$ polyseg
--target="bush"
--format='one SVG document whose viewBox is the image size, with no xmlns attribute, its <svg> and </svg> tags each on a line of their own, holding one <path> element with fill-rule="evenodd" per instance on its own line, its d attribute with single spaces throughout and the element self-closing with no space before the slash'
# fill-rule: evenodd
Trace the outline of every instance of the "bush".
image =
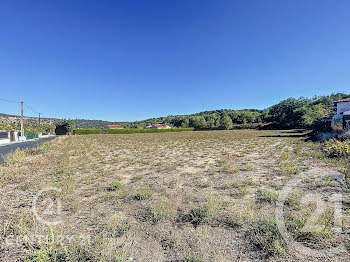
<svg viewBox="0 0 350 262">
<path fill-rule="evenodd" d="M 342 141 L 344 141 L 348 140 L 350 143 L 350 130 L 346 131 L 344 131 L 344 132 L 338 135 L 338 139 Z"/>
<path fill-rule="evenodd" d="M 30 257 L 24 261 L 31 262 L 42 262 L 77 261 L 97 261 L 97 258 L 87 247 L 80 245 L 74 241 L 69 246 L 65 246 L 60 242 L 58 241 L 58 237 L 54 235 L 53 230 L 49 227 L 48 232 L 47 241 L 41 244 L 40 248 L 34 255 Z"/>
<path fill-rule="evenodd" d="M 276 221 L 272 219 L 268 220 L 262 220 L 253 225 L 253 228 L 246 234 L 251 243 L 257 248 L 262 251 L 268 256 L 282 254 L 285 252 L 284 248 L 286 244 L 280 232 Z"/>
<path fill-rule="evenodd" d="M 173 211 L 175 210 L 171 208 L 171 203 L 164 201 L 158 201 L 154 204 L 153 204 L 151 209 L 153 220 L 154 223 L 166 220 L 174 220 L 176 216 L 176 211 Z"/>
<path fill-rule="evenodd" d="M 137 191 L 137 193 L 134 198 L 137 200 L 143 200 L 151 198 L 154 192 L 152 188 L 148 185 L 146 185 L 142 187 Z"/>
<path fill-rule="evenodd" d="M 333 131 L 331 121 L 331 119 L 322 119 L 320 120 L 319 120 L 312 125 L 312 129 L 314 133 L 331 133 Z"/>
<path fill-rule="evenodd" d="M 191 210 L 189 215 L 190 221 L 193 225 L 197 226 L 201 223 L 204 222 L 208 215 L 208 209 L 204 207 L 200 207 L 200 208 L 193 209 Z"/>
<path fill-rule="evenodd" d="M 124 186 L 124 184 L 120 181 L 115 181 L 117 182 L 112 182 L 111 186 L 107 189 L 110 191 L 117 191 L 123 188 Z"/>
<path fill-rule="evenodd" d="M 349 143 L 345 141 L 343 142 L 336 140 L 331 140 L 329 141 L 324 143 L 323 150 L 329 157 L 336 157 L 349 156 L 350 154 L 350 145 Z"/>
<path fill-rule="evenodd" d="M 281 162 L 280 165 L 280 171 L 282 175 L 290 175 L 299 174 L 301 173 L 301 169 L 293 164 L 295 163 L 288 161 L 290 162 Z"/>
<path fill-rule="evenodd" d="M 279 197 L 279 193 L 274 191 L 263 190 L 259 190 L 258 192 L 259 196 L 258 196 L 260 201 L 272 203 L 277 201 Z"/>
</svg>

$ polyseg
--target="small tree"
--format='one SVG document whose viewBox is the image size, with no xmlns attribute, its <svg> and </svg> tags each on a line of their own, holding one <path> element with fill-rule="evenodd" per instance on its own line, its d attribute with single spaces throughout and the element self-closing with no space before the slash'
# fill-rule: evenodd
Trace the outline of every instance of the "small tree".
<svg viewBox="0 0 350 262">
<path fill-rule="evenodd" d="M 232 128 L 233 127 L 233 123 L 231 118 L 227 115 L 226 115 L 222 117 L 220 121 L 220 127 L 227 130 Z"/>
<path fill-rule="evenodd" d="M 211 114 L 207 117 L 207 127 L 210 129 L 212 129 L 216 127 L 216 122 L 218 117 L 217 114 L 213 113 Z"/>
<path fill-rule="evenodd" d="M 305 109 L 303 113 L 304 113 L 302 117 L 304 126 L 309 127 L 319 120 L 324 118 L 328 116 L 329 114 L 329 113 L 323 104 L 318 104 L 314 105 Z"/>
<path fill-rule="evenodd" d="M 205 118 L 202 116 L 191 116 L 190 119 L 190 126 L 191 126 L 197 129 L 205 128 L 207 124 Z"/>
</svg>

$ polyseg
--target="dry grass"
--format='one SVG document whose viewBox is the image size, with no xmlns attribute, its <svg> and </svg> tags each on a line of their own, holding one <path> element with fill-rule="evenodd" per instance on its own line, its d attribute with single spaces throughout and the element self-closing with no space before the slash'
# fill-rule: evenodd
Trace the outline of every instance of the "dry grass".
<svg viewBox="0 0 350 262">
<path fill-rule="evenodd" d="M 302 138 L 277 136 L 286 132 L 240 130 L 236 131 L 223 131 L 114 135 L 94 135 L 62 137 L 33 151 L 19 151 L 8 157 L 6 163 L 0 167 L 1 231 L 1 249 L 3 261 L 25 260 L 34 261 L 237 261 L 283 260 L 288 261 L 316 261 L 320 258 L 310 257 L 288 247 L 277 230 L 275 218 L 275 205 L 285 184 L 292 179 L 299 177 L 303 180 L 287 198 L 285 206 L 286 226 L 297 240 L 314 249 L 336 246 L 339 252 L 337 260 L 349 260 L 347 235 L 331 232 L 333 212 L 329 198 L 334 193 L 342 193 L 344 198 L 343 231 L 349 232 L 348 192 L 342 180 L 328 178 L 340 175 L 333 166 L 318 157 L 313 144 L 304 142 Z M 49 186 L 58 187 L 62 191 L 45 193 L 39 200 L 49 197 L 55 201 L 60 198 L 62 206 L 61 223 L 49 228 L 38 221 L 31 212 L 32 199 L 38 191 Z M 304 206 L 302 199 L 308 193 L 316 193 L 326 201 L 326 208 L 317 222 L 324 225 L 322 232 L 307 234 L 301 230 L 315 209 L 311 202 Z M 50 236 L 44 241 L 35 240 L 30 243 L 15 245 L 4 244 L 8 236 L 33 236 L 39 235 Z M 330 261 L 338 261 L 333 257 L 326 257 Z M 65 236 L 61 242 L 59 236 Z"/>
</svg>

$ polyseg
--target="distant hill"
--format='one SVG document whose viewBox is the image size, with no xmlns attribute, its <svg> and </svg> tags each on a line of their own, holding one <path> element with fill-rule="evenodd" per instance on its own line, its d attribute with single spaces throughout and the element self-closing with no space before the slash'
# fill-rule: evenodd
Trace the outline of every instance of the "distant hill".
<svg viewBox="0 0 350 262">
<path fill-rule="evenodd" d="M 164 123 L 172 126 L 185 128 L 190 127 L 201 129 L 230 129 L 237 125 L 244 127 L 271 124 L 277 128 L 296 128 L 301 127 L 306 128 L 310 127 L 318 120 L 323 118 L 330 117 L 335 113 L 334 101 L 350 97 L 350 94 L 338 93 L 326 96 L 316 96 L 312 98 L 307 98 L 303 97 L 297 98 L 288 98 L 264 110 L 252 109 L 235 110 L 225 109 L 207 111 L 186 115 L 171 115 L 162 117 L 152 118 L 140 121 L 126 122 L 115 122 L 99 120 L 77 119 L 72 119 L 75 128 L 104 128 L 108 125 L 113 124 L 123 125 L 126 128 L 142 128 L 149 124 Z M 20 124 L 20 117 L 15 115 L 0 114 L 0 123 L 11 124 Z M 24 117 L 25 123 L 36 125 L 39 119 L 32 117 Z M 42 118 L 40 123 L 45 124 L 54 123 L 60 119 L 52 118 Z"/>
<path fill-rule="evenodd" d="M 16 115 L 12 115 L 4 114 L 0 113 L 0 123 L 7 124 L 16 125 L 20 124 L 20 116 Z M 38 118 L 23 116 L 25 123 L 31 124 L 34 125 L 38 123 Z M 44 124 L 50 124 L 50 122 L 52 123 L 58 119 L 48 118 L 41 118 L 41 123 Z"/>
<path fill-rule="evenodd" d="M 75 124 L 76 129 L 77 128 L 104 128 L 106 125 L 114 123 L 109 121 L 97 120 L 75 119 L 76 120 L 72 120 Z M 12 115 L 4 114 L 0 113 L 0 123 L 7 124 L 16 125 L 20 124 L 20 116 L 16 115 Z M 34 125 L 38 123 L 38 118 L 36 117 L 32 117 L 24 116 L 24 121 L 25 123 Z M 41 118 L 41 120 L 40 120 L 42 124 L 53 124 L 62 119 L 52 118 Z"/>
</svg>

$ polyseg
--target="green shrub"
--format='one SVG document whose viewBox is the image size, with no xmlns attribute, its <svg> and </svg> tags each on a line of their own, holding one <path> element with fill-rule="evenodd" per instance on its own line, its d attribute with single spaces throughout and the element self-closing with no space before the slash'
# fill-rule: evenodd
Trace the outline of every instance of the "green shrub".
<svg viewBox="0 0 350 262">
<path fill-rule="evenodd" d="M 137 200 L 143 200 L 151 198 L 151 197 L 153 194 L 154 193 L 152 188 L 148 185 L 141 187 L 137 192 L 137 193 L 134 198 Z"/>
<path fill-rule="evenodd" d="M 260 190 L 259 189 L 258 194 L 260 196 L 258 196 L 261 201 L 265 201 L 270 203 L 275 202 L 277 201 L 279 197 L 279 193 L 274 191 Z"/>
<path fill-rule="evenodd" d="M 186 256 L 185 262 L 198 262 L 203 261 L 199 258 L 201 257 L 197 254 L 190 254 Z"/>
<path fill-rule="evenodd" d="M 264 252 L 268 256 L 282 254 L 286 252 L 284 248 L 286 244 L 279 230 L 277 223 L 273 218 L 268 220 L 263 220 L 259 221 L 248 231 L 247 236 L 250 241 L 250 243 L 260 250 Z"/>
<path fill-rule="evenodd" d="M 167 203 L 169 202 L 161 201 L 157 201 L 157 203 L 156 204 L 152 206 L 151 210 L 153 219 L 153 222 L 158 222 L 166 220 L 171 220 L 175 219 L 176 215 L 170 207 L 171 204 Z"/>
<path fill-rule="evenodd" d="M 85 247 L 77 244 L 75 241 L 68 246 L 63 245 L 61 242 L 57 241 L 58 239 L 54 234 L 52 229 L 49 227 L 47 242 L 42 244 L 39 250 L 35 252 L 36 253 L 25 261 L 28 262 L 43 262 L 76 261 L 97 261 L 97 257 L 93 256 L 95 255 Z"/>
<path fill-rule="evenodd" d="M 189 215 L 190 223 L 191 223 L 196 226 L 203 222 L 204 222 L 208 215 L 208 209 L 204 207 L 200 207 L 200 208 L 193 209 L 191 210 Z"/>
<path fill-rule="evenodd" d="M 299 174 L 301 173 L 301 169 L 294 164 L 294 163 L 289 161 L 285 161 L 280 163 L 280 171 L 282 175 L 290 175 Z"/>
<path fill-rule="evenodd" d="M 115 181 L 117 182 L 112 182 L 111 186 L 108 188 L 110 191 L 117 191 L 123 188 L 124 186 L 124 184 L 120 181 Z"/>
<path fill-rule="evenodd" d="M 343 142 L 337 140 L 333 140 L 332 138 L 332 140 L 325 142 L 323 147 L 323 151 L 330 157 L 336 157 L 349 156 L 350 154 L 350 145 L 347 141 Z"/>
</svg>

